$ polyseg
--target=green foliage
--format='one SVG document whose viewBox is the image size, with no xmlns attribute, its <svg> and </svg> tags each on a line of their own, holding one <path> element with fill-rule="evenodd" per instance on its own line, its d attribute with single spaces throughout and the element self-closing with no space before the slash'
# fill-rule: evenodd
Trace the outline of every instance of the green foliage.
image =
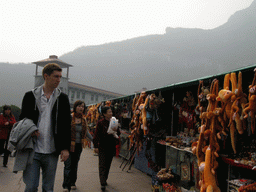
<svg viewBox="0 0 256 192">
<path fill-rule="evenodd" d="M 17 122 L 19 120 L 20 112 L 21 114 L 21 109 L 18 107 L 14 105 L 9 106 L 11 107 L 11 111 L 14 116 Z M 3 106 L 0 107 L 0 112 L 3 113 Z"/>
</svg>

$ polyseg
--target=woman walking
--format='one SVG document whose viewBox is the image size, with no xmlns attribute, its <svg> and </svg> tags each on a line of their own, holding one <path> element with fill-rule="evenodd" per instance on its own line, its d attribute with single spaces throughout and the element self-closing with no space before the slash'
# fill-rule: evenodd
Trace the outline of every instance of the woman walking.
<svg viewBox="0 0 256 192">
<path fill-rule="evenodd" d="M 3 107 L 3 114 L 0 115 L 0 154 L 4 153 L 3 166 L 6 167 L 7 167 L 8 159 L 10 153 L 7 149 L 8 142 L 10 133 L 14 123 L 16 122 L 15 118 L 12 113 L 11 111 L 11 107 L 7 105 L 6 105 L 4 106 Z"/>
<path fill-rule="evenodd" d="M 109 172 L 113 157 L 115 155 L 116 145 L 119 141 L 111 134 L 111 135 L 107 133 L 107 132 L 112 115 L 112 111 L 110 107 L 106 106 L 101 108 L 101 112 L 102 112 L 104 118 L 98 121 L 94 135 L 93 143 L 94 145 L 95 151 L 98 152 L 99 156 L 99 173 L 101 188 L 102 191 L 105 191 L 105 188 L 107 184 L 107 180 L 108 178 Z M 120 131 L 118 128 L 117 134 L 120 135 Z"/>
<path fill-rule="evenodd" d="M 82 152 L 82 149 L 85 148 L 86 139 L 86 135 L 91 142 L 93 139 L 88 129 L 87 122 L 85 116 L 86 107 L 84 102 L 80 100 L 79 100 L 74 103 L 74 104 L 72 116 L 71 129 L 71 140 L 70 155 L 68 159 L 64 163 L 64 175 L 63 188 L 63 192 L 66 191 L 68 192 L 72 189 L 76 190 L 76 186 L 75 184 L 77 179 L 78 163 L 80 159 L 80 156 Z"/>
</svg>

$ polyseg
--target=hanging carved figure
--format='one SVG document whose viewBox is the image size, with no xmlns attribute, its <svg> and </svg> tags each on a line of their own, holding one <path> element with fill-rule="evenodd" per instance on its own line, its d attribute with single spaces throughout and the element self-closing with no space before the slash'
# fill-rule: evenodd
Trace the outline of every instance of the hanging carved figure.
<svg viewBox="0 0 256 192">
<path fill-rule="evenodd" d="M 256 69 L 254 69 L 255 75 L 254 73 L 254 78 L 252 83 L 249 87 L 249 103 L 245 105 L 245 109 L 243 111 L 245 115 L 244 117 L 245 119 L 248 118 L 249 114 L 248 114 L 250 111 L 251 125 L 251 130 L 253 135 L 255 131 L 255 122 L 256 106 Z"/>
<path fill-rule="evenodd" d="M 231 101 L 231 99 L 234 94 L 229 88 L 230 83 L 231 79 L 231 74 L 226 74 L 224 78 L 224 84 L 223 89 L 219 91 L 218 96 L 216 99 L 216 100 L 221 102 L 222 108 L 224 124 L 227 125 L 229 124 L 231 116 L 232 99 Z M 235 123 L 232 121 L 229 127 L 230 131 L 231 142 L 232 148 L 235 154 L 236 154 L 235 135 Z M 233 87 L 234 89 L 234 86 Z"/>
</svg>

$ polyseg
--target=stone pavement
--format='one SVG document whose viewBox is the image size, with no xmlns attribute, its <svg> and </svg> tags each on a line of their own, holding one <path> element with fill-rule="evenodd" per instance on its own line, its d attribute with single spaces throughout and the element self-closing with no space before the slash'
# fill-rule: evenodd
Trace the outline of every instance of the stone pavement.
<svg viewBox="0 0 256 192">
<path fill-rule="evenodd" d="M 151 192 L 151 177 L 144 173 L 136 169 L 132 166 L 129 172 L 126 171 L 128 167 L 128 165 L 123 172 L 120 166 L 123 159 L 114 157 L 111 167 L 109 176 L 108 181 L 108 185 L 106 188 L 106 192 L 132 192 L 136 191 L 141 192 Z M 77 189 L 71 191 L 78 192 L 100 192 L 100 186 L 98 168 L 98 156 L 94 156 L 92 149 L 86 148 L 82 152 L 78 170 Z M 23 192 L 25 187 L 22 178 L 22 172 L 12 173 L 14 158 L 12 157 L 9 158 L 8 167 L 4 168 L 2 165 L 3 157 L 0 157 L 0 192 Z M 59 161 L 57 169 L 54 192 L 62 192 L 63 173 L 64 163 Z M 40 182 L 39 191 L 40 192 L 42 191 Z"/>
</svg>

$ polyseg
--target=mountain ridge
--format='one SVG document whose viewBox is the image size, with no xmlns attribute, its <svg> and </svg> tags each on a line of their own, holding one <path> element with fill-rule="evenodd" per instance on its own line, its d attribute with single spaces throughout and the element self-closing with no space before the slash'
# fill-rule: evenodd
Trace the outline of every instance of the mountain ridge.
<svg viewBox="0 0 256 192">
<path fill-rule="evenodd" d="M 166 86 L 171 84 L 199 78 L 210 75 L 214 75 L 240 68 L 256 64 L 256 35 L 255 31 L 256 27 L 256 1 L 254 1 L 248 8 L 238 11 L 231 16 L 225 24 L 213 29 L 183 28 L 176 28 L 166 27 L 166 34 L 155 34 L 133 38 L 122 41 L 108 43 L 100 45 L 88 46 L 82 46 L 58 57 L 62 60 L 74 66 L 70 70 L 70 81 L 107 90 L 118 93 L 129 95 L 142 88 L 153 89 Z M 25 65 L 20 67 L 29 69 L 22 72 L 32 71 L 27 77 L 23 76 L 20 78 L 28 78 L 32 83 L 25 83 L 24 90 L 30 90 L 34 83 L 33 75 L 35 69 L 35 65 Z M 18 65 L 15 67 L 6 67 L 6 70 L 10 70 L 19 69 Z M 20 82 L 4 76 L 11 81 Z M 1 76 L 0 83 L 4 80 Z M 0 65 L 2 71 L 4 65 Z M 4 102 L 0 100 L 0 104 Z"/>
<path fill-rule="evenodd" d="M 108 83 L 115 83 L 110 77 L 116 75 L 107 68 L 112 68 L 115 72 L 120 73 L 124 80 L 130 80 L 131 85 L 137 85 L 135 90 L 145 86 L 150 89 L 163 86 L 177 82 L 193 79 L 200 77 L 219 73 L 237 68 L 251 65 L 255 63 L 255 41 L 256 37 L 251 29 L 256 28 L 255 21 L 255 2 L 249 7 L 233 14 L 226 23 L 214 29 L 208 30 L 201 29 L 171 28 L 166 28 L 166 33 L 162 35 L 152 35 L 134 38 L 119 42 L 110 43 L 97 46 L 80 47 L 72 52 L 62 55 L 60 58 L 66 61 L 75 63 L 77 67 L 83 68 L 83 72 L 95 85 L 100 86 L 101 81 L 94 81 L 92 74 L 97 73 L 97 68 L 101 68 L 109 73 L 104 75 Z M 148 83 L 140 77 L 140 73 L 150 81 L 156 81 L 160 78 L 155 76 L 157 74 L 164 74 L 164 81 L 158 81 L 161 83 Z M 198 75 L 192 75 L 186 72 L 190 70 L 202 72 Z M 75 79 L 81 83 L 84 83 L 82 77 Z M 184 73 L 185 78 L 180 78 L 180 73 Z M 167 70 L 172 77 L 168 79 Z M 124 67 L 123 71 L 119 70 L 120 66 Z M 86 69 L 92 73 L 87 75 Z M 80 74 L 77 70 L 75 74 Z M 120 55 L 123 56 L 121 61 Z M 235 58 L 240 56 L 240 59 Z M 207 65 L 202 69 L 201 67 Z"/>
</svg>

